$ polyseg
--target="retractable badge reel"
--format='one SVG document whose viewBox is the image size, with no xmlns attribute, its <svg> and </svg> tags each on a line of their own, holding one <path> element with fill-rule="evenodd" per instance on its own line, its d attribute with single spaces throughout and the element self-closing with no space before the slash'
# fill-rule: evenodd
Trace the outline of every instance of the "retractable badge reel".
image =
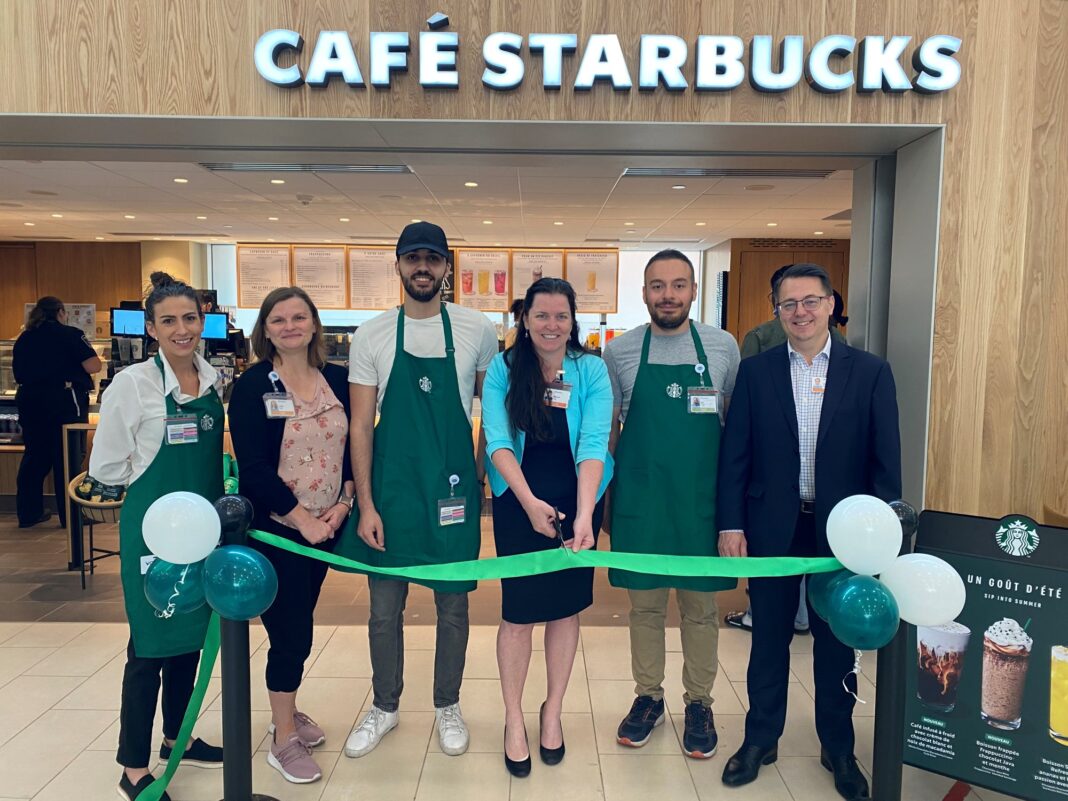
<svg viewBox="0 0 1068 801">
<path fill-rule="evenodd" d="M 466 518 L 466 497 L 457 497 L 455 493 L 457 485 L 461 482 L 458 474 L 449 475 L 450 493 L 448 498 L 441 499 L 437 501 L 439 523 L 441 527 L 465 523 Z"/>
<path fill-rule="evenodd" d="M 268 419 L 281 419 L 294 417 L 296 412 L 295 407 L 294 396 L 289 392 L 283 392 L 279 390 L 278 382 L 281 376 L 275 371 L 271 371 L 268 376 L 274 391 L 263 394 L 263 401 Z"/>
<path fill-rule="evenodd" d="M 704 364 L 698 363 L 693 367 L 700 380 L 700 386 L 688 387 L 687 396 L 688 401 L 687 410 L 689 414 L 719 414 L 719 391 L 705 385 L 705 375 L 706 369 Z"/>
</svg>

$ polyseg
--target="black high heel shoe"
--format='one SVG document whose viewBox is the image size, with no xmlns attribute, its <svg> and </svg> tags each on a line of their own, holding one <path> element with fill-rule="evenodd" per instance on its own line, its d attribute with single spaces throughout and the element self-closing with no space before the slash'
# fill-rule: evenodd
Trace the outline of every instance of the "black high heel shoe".
<svg viewBox="0 0 1068 801">
<path fill-rule="evenodd" d="M 524 728 L 524 734 L 528 747 L 528 756 L 522 760 L 513 760 L 507 756 L 507 725 L 504 737 L 504 760 L 506 768 L 511 775 L 518 778 L 524 778 L 530 775 L 532 765 L 532 761 L 529 752 L 529 742 Z"/>
<path fill-rule="evenodd" d="M 565 744 L 561 735 L 561 745 L 556 748 L 547 748 L 541 744 L 539 730 L 539 748 L 541 760 L 547 765 L 551 766 L 559 764 L 563 760 L 565 753 Z M 541 729 L 544 709 L 544 702 L 539 711 L 539 726 Z"/>
</svg>

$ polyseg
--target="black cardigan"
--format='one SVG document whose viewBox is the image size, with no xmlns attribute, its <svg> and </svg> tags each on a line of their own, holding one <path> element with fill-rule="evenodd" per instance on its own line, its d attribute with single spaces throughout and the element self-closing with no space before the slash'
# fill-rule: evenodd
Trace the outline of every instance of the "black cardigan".
<svg viewBox="0 0 1068 801">
<path fill-rule="evenodd" d="M 271 362 L 263 361 L 255 364 L 243 373 L 234 385 L 228 407 L 229 428 L 239 470 L 240 493 L 250 500 L 255 510 L 254 527 L 262 528 L 269 523 L 270 514 L 286 515 L 297 506 L 297 498 L 277 474 L 285 425 L 285 418 L 272 419 L 267 417 L 263 401 L 263 394 L 275 391 L 267 375 L 274 369 Z M 331 389 L 342 404 L 347 419 L 351 419 L 348 374 L 343 367 L 327 363 L 321 371 Z M 341 476 L 343 482 L 353 480 L 350 450 L 346 445 Z M 278 391 L 286 391 L 279 379 Z"/>
</svg>

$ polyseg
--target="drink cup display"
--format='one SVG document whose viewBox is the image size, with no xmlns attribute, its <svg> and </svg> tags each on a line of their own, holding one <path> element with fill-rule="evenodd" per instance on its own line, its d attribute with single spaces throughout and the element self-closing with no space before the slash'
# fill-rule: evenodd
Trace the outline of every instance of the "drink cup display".
<svg viewBox="0 0 1068 801">
<path fill-rule="evenodd" d="M 486 295 L 490 293 L 490 272 L 487 270 L 478 270 L 478 293 L 481 295 Z"/>
<path fill-rule="evenodd" d="M 917 626 L 917 697 L 926 706 L 948 714 L 955 708 L 964 658 L 971 632 L 969 628 L 959 623 L 951 622 L 941 626 Z"/>
<path fill-rule="evenodd" d="M 1051 647 L 1050 700 L 1049 723 L 1049 732 L 1052 739 L 1061 745 L 1068 746 L 1068 646 L 1059 645 Z"/>
<path fill-rule="evenodd" d="M 1005 618 L 992 624 L 984 633 L 981 703 L 981 716 L 991 727 L 1007 730 L 1014 730 L 1020 727 L 1023 696 L 1033 640 L 1014 619 Z"/>
<path fill-rule="evenodd" d="M 462 293 L 465 295 L 469 295 L 473 293 L 474 275 L 472 270 L 461 270 L 461 283 Z"/>
<path fill-rule="evenodd" d="M 597 288 L 597 276 L 596 272 L 591 270 L 586 273 L 586 288 L 588 292 L 595 292 Z"/>
<path fill-rule="evenodd" d="M 504 270 L 496 270 L 493 275 L 494 281 L 494 293 L 497 295 L 505 295 L 507 288 L 507 272 Z"/>
</svg>

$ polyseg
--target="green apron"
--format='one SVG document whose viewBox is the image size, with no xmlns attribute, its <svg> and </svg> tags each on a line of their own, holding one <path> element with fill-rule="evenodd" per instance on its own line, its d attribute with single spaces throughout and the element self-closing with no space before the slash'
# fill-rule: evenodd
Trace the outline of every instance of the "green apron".
<svg viewBox="0 0 1068 801">
<path fill-rule="evenodd" d="M 480 487 L 477 478 L 471 427 L 461 401 L 455 363 L 452 329 L 444 303 L 441 310 L 446 357 L 418 358 L 404 351 L 404 310 L 398 312 L 395 357 L 374 434 L 372 465 L 372 497 L 383 522 L 386 549 L 383 553 L 367 546 L 357 535 L 358 510 L 354 508 L 334 553 L 374 566 L 395 567 L 444 563 L 477 559 L 480 551 Z M 439 501 L 451 496 L 464 505 L 465 522 L 443 526 L 439 524 Z M 426 586 L 442 592 L 468 592 L 475 589 L 477 582 L 417 581 Z M 456 475 L 460 482 L 452 490 L 449 478 Z"/>
<path fill-rule="evenodd" d="M 652 327 L 646 331 L 628 412 L 615 452 L 615 472 L 612 493 L 610 542 L 613 551 L 637 553 L 689 556 L 718 556 L 715 493 L 721 428 L 719 414 L 688 414 L 687 387 L 703 385 L 694 365 L 665 365 L 648 363 Z M 700 591 L 715 591 L 736 587 L 736 579 L 712 577 L 671 577 L 609 569 L 609 582 L 615 586 L 641 590 L 669 587 Z M 707 359 L 693 322 L 689 323 L 699 363 L 704 365 L 705 386 L 712 386 Z"/>
<path fill-rule="evenodd" d="M 178 491 L 194 492 L 212 502 L 223 494 L 221 463 L 225 411 L 217 394 L 213 388 L 210 394 L 179 406 L 170 392 L 165 395 L 167 416 L 192 415 L 197 418 L 198 439 L 196 443 L 168 445 L 165 429 L 160 451 L 144 473 L 131 484 L 125 497 L 120 519 L 120 546 L 121 574 L 126 610 L 136 655 L 140 657 L 168 657 L 200 650 L 204 643 L 211 609 L 206 605 L 191 613 L 177 614 L 167 619 L 160 618 L 145 597 L 141 560 L 150 553 L 142 536 L 142 521 L 149 506 L 163 495 Z M 154 360 L 163 375 L 163 366 L 158 354 Z"/>
</svg>

